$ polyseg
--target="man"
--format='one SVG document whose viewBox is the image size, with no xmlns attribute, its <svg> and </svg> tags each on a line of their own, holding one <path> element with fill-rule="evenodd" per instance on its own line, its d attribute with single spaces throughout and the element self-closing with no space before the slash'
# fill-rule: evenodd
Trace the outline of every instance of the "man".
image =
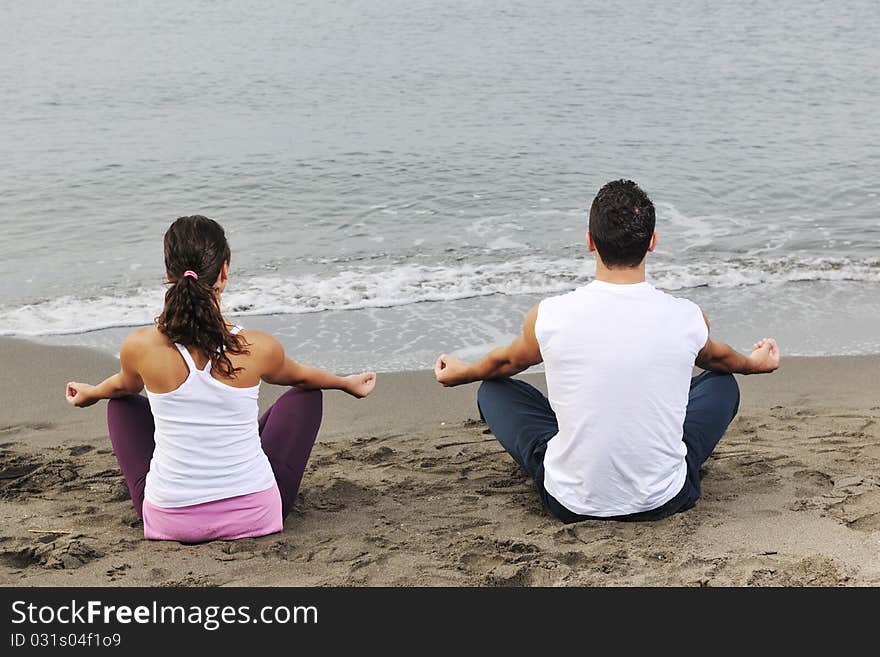
<svg viewBox="0 0 880 657">
<path fill-rule="evenodd" d="M 478 393 L 479 412 L 501 444 L 532 478 L 547 509 L 566 524 L 592 518 L 653 521 L 693 507 L 701 494 L 700 469 L 739 410 L 739 388 L 732 374 L 770 373 L 778 368 L 781 354 L 774 339 L 759 340 L 748 357 L 709 337 L 709 323 L 697 305 L 657 290 L 645 280 L 646 257 L 656 248 L 655 210 L 648 196 L 632 180 L 610 182 L 599 191 L 591 207 L 586 241 L 589 251 L 596 254 L 595 280 L 573 292 L 543 300 L 526 314 L 522 334 L 509 345 L 496 349 L 471 366 L 444 354 L 435 363 L 436 380 L 446 387 L 483 380 Z M 509 377 L 544 361 L 549 400 L 529 384 Z M 691 379 L 694 364 L 707 371 Z"/>
</svg>

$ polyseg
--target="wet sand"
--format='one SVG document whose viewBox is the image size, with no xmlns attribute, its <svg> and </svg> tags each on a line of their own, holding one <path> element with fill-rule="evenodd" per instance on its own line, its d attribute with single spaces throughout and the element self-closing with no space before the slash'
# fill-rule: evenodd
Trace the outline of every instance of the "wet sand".
<svg viewBox="0 0 880 657">
<path fill-rule="evenodd" d="M 359 402 L 339 393 L 325 393 L 325 420 L 296 505 L 282 533 L 257 539 L 196 545 L 145 541 L 107 439 L 104 402 L 88 409 L 72 409 L 63 400 L 63 384 L 70 379 L 96 382 L 116 368 L 115 358 L 85 349 L 50 347 L 0 338 L 0 355 L 5 368 L 0 394 L 0 585 L 683 585 L 879 585 L 880 576 L 880 357 L 788 358 L 774 376 L 739 378 L 743 392 L 742 412 L 705 468 L 702 499 L 695 509 L 659 522 L 641 525 L 598 520 L 565 527 L 544 512 L 530 483 L 477 420 L 474 385 L 446 391 L 435 384 L 428 371 L 381 375 L 375 395 Z M 262 404 L 266 405 L 283 390 L 264 386 Z M 525 376 L 543 386 L 542 375 Z"/>
</svg>

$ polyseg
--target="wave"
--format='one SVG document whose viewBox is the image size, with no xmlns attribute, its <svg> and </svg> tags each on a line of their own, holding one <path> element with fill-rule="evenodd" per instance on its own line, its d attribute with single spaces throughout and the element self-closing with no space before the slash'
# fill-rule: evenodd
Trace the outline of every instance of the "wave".
<svg viewBox="0 0 880 657">
<path fill-rule="evenodd" d="M 530 256 L 505 261 L 476 264 L 459 262 L 434 266 L 410 263 L 387 266 L 358 266 L 337 271 L 328 275 L 308 274 L 293 278 L 280 276 L 256 276 L 233 281 L 223 300 L 224 311 L 233 316 L 295 314 L 393 307 L 425 302 L 450 301 L 497 295 L 550 295 L 564 292 L 590 281 L 590 261 L 580 258 L 558 259 Z M 775 285 L 814 281 L 849 282 L 880 282 L 880 260 L 786 257 L 775 259 L 731 259 L 719 264 L 650 264 L 649 281 L 659 288 L 673 292 L 701 287 L 730 288 L 769 284 Z M 2 335 L 32 336 L 73 334 L 105 329 L 150 324 L 163 306 L 163 289 L 138 288 L 113 295 L 83 297 L 65 296 L 14 307 L 0 307 L 3 319 Z"/>
</svg>

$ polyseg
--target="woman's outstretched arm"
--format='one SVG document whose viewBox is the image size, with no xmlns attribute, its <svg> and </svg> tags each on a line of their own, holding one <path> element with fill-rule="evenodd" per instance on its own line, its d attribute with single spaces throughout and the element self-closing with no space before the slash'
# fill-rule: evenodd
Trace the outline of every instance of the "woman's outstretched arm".
<svg viewBox="0 0 880 657">
<path fill-rule="evenodd" d="M 286 357 L 282 345 L 274 338 L 265 334 L 266 352 L 266 366 L 261 379 L 272 384 L 293 386 L 305 389 L 334 389 L 341 390 L 357 398 L 363 398 L 371 393 L 376 383 L 376 372 L 364 372 L 343 377 L 332 374 L 319 368 L 298 363 Z"/>
<path fill-rule="evenodd" d="M 144 386 L 142 379 L 137 370 L 136 364 L 141 350 L 136 338 L 133 333 L 125 340 L 120 351 L 120 371 L 97 385 L 75 382 L 68 382 L 66 389 L 66 398 L 69 403 L 77 407 L 87 407 L 102 399 L 107 399 L 140 393 Z"/>
</svg>

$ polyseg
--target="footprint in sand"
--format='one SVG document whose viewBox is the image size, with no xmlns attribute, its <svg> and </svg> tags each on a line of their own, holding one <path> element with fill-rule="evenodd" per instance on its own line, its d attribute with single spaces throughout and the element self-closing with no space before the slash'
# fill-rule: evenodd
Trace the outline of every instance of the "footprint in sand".
<svg viewBox="0 0 880 657">
<path fill-rule="evenodd" d="M 387 446 L 380 446 L 378 449 L 371 451 L 358 460 L 360 460 L 366 463 L 375 464 L 387 461 L 393 457 L 395 453 L 393 449 Z"/>
<path fill-rule="evenodd" d="M 29 474 L 38 468 L 40 464 L 28 463 L 27 464 L 13 465 L 8 465 L 0 470 L 0 480 L 16 479 Z"/>
<path fill-rule="evenodd" d="M 0 436 L 15 435 L 24 431 L 39 431 L 53 428 L 55 426 L 51 423 L 22 423 L 24 424 L 9 425 L 0 428 Z"/>
<path fill-rule="evenodd" d="M 27 547 L 18 549 L 11 549 L 0 551 L 0 563 L 9 567 L 23 569 L 35 565 L 39 565 L 42 559 L 42 555 L 38 551 L 38 547 Z"/>
<path fill-rule="evenodd" d="M 858 531 L 869 532 L 880 531 L 880 491 L 871 491 L 864 493 L 850 496 L 842 501 L 830 506 L 831 511 L 850 528 Z"/>
<path fill-rule="evenodd" d="M 831 489 L 834 485 L 834 481 L 831 476 L 823 472 L 815 470 L 801 470 L 793 473 L 793 478 L 796 484 L 795 494 L 799 497 L 815 497 Z"/>
<path fill-rule="evenodd" d="M 373 505 L 380 496 L 378 492 L 370 488 L 365 487 L 343 478 L 338 478 L 328 485 L 315 487 L 301 493 L 305 506 L 322 511 L 337 511 L 347 508 L 360 508 Z"/>
<path fill-rule="evenodd" d="M 39 545 L 7 550 L 0 552 L 0 562 L 12 567 L 21 568 L 36 566 L 58 569 L 75 569 L 104 556 L 103 552 L 78 539 L 74 539 L 60 544 L 51 536 L 43 537 L 51 542 L 38 541 Z"/>
<path fill-rule="evenodd" d="M 36 493 L 37 494 L 61 487 L 78 477 L 76 469 L 72 462 L 66 459 L 55 459 L 47 461 L 42 461 L 31 456 L 20 456 L 6 455 L 0 457 L 0 499 L 14 499 Z"/>
</svg>

